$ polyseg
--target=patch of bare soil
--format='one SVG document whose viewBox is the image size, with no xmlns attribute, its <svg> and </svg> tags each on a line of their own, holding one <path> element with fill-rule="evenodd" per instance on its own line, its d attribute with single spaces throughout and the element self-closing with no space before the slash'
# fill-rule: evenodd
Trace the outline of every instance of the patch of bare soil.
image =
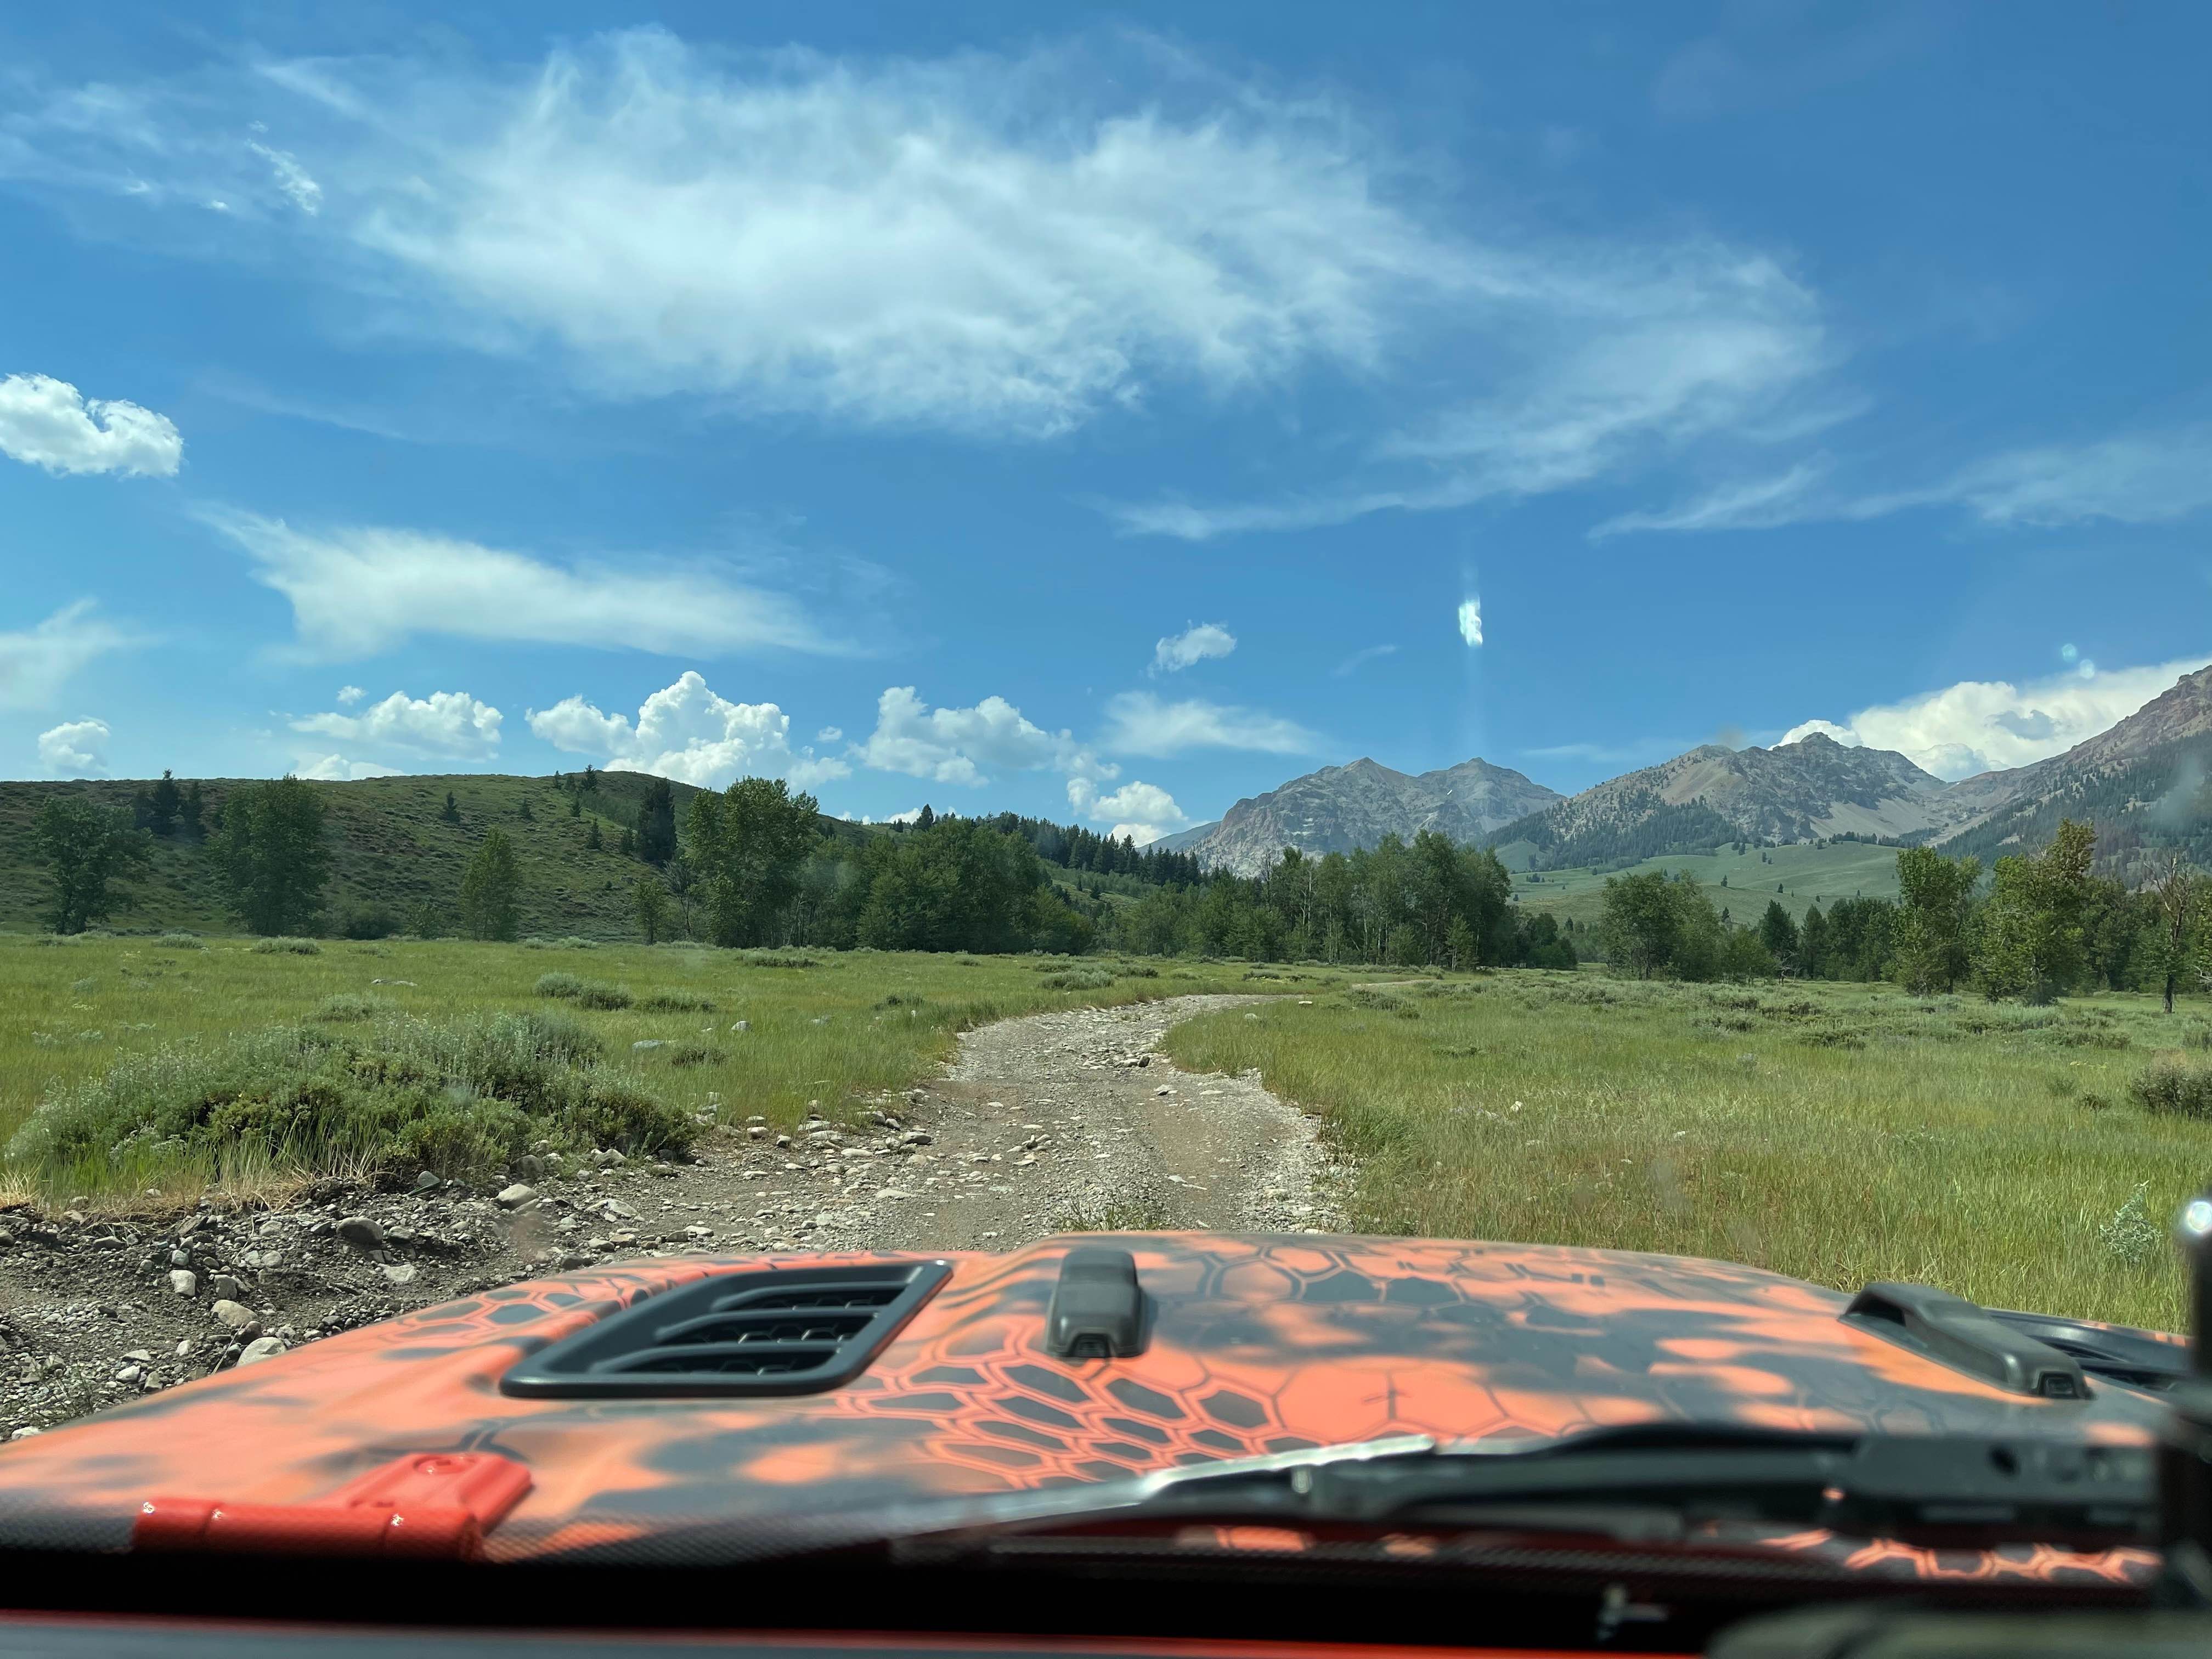
<svg viewBox="0 0 2212 1659">
<path fill-rule="evenodd" d="M 726 1125 L 708 1139 L 694 1164 L 527 1161 L 497 1193 L 447 1185 L 381 1194 L 330 1181 L 279 1204 L 206 1202 L 185 1216 L 52 1216 L 21 1208 L 0 1213 L 0 1436 L 29 1434 L 108 1405 L 349 1328 L 511 1281 L 629 1256 L 844 1249 L 1006 1249 L 1054 1231 L 1186 1229 L 1281 1231 L 1340 1230 L 1340 1180 L 1308 1117 L 1247 1077 L 1187 1075 L 1154 1051 L 1168 1026 L 1194 1015 L 1266 1000 L 1194 995 L 1123 1008 L 1084 1010 L 1010 1020 L 963 1035 L 958 1057 L 944 1079 L 879 1103 L 858 1131 L 816 1118 L 785 1136 L 761 1123 Z"/>
</svg>

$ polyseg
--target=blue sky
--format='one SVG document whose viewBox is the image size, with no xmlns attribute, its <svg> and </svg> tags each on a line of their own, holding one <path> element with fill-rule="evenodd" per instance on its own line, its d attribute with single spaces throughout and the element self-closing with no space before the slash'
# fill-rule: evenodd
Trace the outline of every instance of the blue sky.
<svg viewBox="0 0 2212 1659">
<path fill-rule="evenodd" d="M 1567 790 L 1709 740 L 1772 743 L 1814 721 L 1955 775 L 2039 758 L 2108 725 L 2212 654 L 2211 104 L 2201 95 L 2212 15 L 2193 4 L 1228 7 L 1101 9 L 584 5 L 15 9 L 0 42 L 0 775 L 248 775 L 643 766 L 704 783 L 776 771 L 854 816 L 1009 807 L 1151 835 L 1186 826 L 1303 770 L 1365 755 L 1415 771 L 1480 755 Z"/>
</svg>

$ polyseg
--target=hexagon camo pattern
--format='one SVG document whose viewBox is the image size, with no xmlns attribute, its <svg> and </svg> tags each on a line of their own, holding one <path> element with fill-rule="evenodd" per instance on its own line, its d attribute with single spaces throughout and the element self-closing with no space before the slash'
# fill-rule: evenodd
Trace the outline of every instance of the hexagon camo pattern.
<svg viewBox="0 0 2212 1659">
<path fill-rule="evenodd" d="M 1569 1249 L 1407 1240 L 1203 1235 L 1046 1239 L 1012 1255 L 949 1256 L 956 1274 L 860 1379 L 839 1391 L 812 1396 L 659 1402 L 507 1399 L 496 1384 L 514 1360 L 639 1297 L 710 1273 L 884 1259 L 871 1255 L 662 1259 L 513 1286 L 330 1339 L 252 1368 L 186 1385 L 0 1452 L 0 1510 L 24 1511 L 64 1492 L 74 1508 L 125 1511 L 151 1495 L 307 1503 L 395 1455 L 428 1450 L 495 1450 L 530 1466 L 536 1486 L 491 1540 L 495 1557 L 514 1558 L 702 1522 L 878 1509 L 891 1504 L 1107 1480 L 1175 1466 L 1406 1433 L 1449 1440 L 1561 1437 L 1604 1426 L 1659 1421 L 1901 1433 L 2045 1433 L 2142 1443 L 2158 1420 L 2155 1401 L 2107 1385 L 2085 1402 L 2013 1397 L 1838 1321 L 1842 1295 L 1757 1269 L 1689 1259 Z M 1073 1243 L 1108 1242 L 1131 1249 L 1154 1310 L 1146 1351 L 1128 1360 L 1069 1362 L 1044 1352 L 1039 1340 L 1062 1254 Z M 2156 1564 L 2148 1553 L 1929 1552 L 1802 1533 L 1762 1545 L 1881 1574 L 2138 1580 Z"/>
</svg>

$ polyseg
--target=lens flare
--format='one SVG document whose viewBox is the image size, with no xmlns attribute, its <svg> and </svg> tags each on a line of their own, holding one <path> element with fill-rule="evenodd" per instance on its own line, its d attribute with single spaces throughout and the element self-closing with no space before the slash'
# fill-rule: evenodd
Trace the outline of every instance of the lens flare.
<svg viewBox="0 0 2212 1659">
<path fill-rule="evenodd" d="M 1459 631 L 1465 643 L 1470 647 L 1480 647 L 1485 642 L 1479 597 L 1471 596 L 1462 600 L 1458 609 L 1457 621 Z"/>
</svg>

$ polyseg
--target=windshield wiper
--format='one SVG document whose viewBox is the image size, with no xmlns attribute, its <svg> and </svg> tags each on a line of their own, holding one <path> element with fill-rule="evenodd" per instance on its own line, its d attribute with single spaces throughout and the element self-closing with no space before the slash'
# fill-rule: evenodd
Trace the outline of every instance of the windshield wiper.
<svg viewBox="0 0 2212 1659">
<path fill-rule="evenodd" d="M 667 1559 L 672 1551 L 694 1564 L 758 1562 L 888 1547 L 901 1555 L 955 1556 L 1014 1538 L 1069 1539 L 1096 1531 L 1204 1522 L 1383 1530 L 1399 1527 L 1494 1528 L 1649 1539 L 1657 1531 L 1683 1536 L 1701 1522 L 1748 1522 L 1959 1546 L 2027 1540 L 2094 1549 L 2154 1538 L 2158 1509 L 2150 1448 L 2093 1445 L 2051 1438 L 1809 1435 L 1655 1424 L 1564 1439 L 1443 1443 L 1413 1435 L 1185 1467 L 1117 1481 L 868 1510 L 734 1518 L 572 1552 L 569 1559 Z"/>
<path fill-rule="evenodd" d="M 2045 1437 L 1827 1437 L 1653 1426 L 1602 1431 L 1563 1442 L 1443 1445 L 1416 1436 L 1170 1471 L 1103 1490 L 1063 1493 L 1058 1513 L 1031 1512 L 994 1523 L 1003 1530 L 1059 1531 L 1124 1522 L 1198 1518 L 1328 1525 L 1540 1523 L 1548 1510 L 1589 1517 L 1672 1516 L 1681 1521 L 1742 1520 L 1824 1528 L 1846 1534 L 1962 1543 L 2017 1540 L 2106 1545 L 2154 1537 L 2157 1508 L 2152 1452 L 2146 1447 L 2094 1445 Z"/>
</svg>

